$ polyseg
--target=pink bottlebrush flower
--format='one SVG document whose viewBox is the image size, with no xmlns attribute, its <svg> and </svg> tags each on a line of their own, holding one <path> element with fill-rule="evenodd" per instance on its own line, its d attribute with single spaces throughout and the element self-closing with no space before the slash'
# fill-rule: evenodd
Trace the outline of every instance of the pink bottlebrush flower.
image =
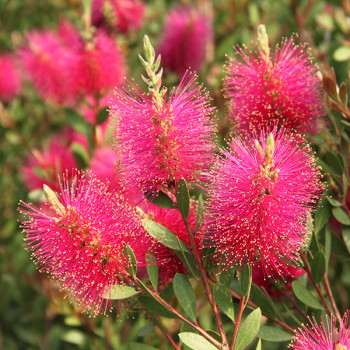
<svg viewBox="0 0 350 350">
<path fill-rule="evenodd" d="M 114 192 L 108 192 L 107 185 L 92 177 L 87 178 L 83 175 L 75 174 L 70 185 L 67 177 L 63 177 L 60 188 L 62 194 L 57 197 L 50 189 L 46 189 L 50 209 L 41 209 L 22 202 L 19 211 L 27 216 L 28 220 L 23 220 L 21 226 L 26 234 L 25 243 L 27 249 L 32 252 L 33 260 L 40 267 L 40 271 L 48 273 L 68 295 L 72 295 L 76 301 L 95 314 L 101 312 L 105 313 L 113 308 L 113 302 L 104 298 L 106 294 L 110 293 L 113 285 L 128 284 L 129 280 L 127 270 L 129 265 L 128 258 L 123 253 L 126 243 L 132 248 L 138 261 L 144 261 L 144 257 L 150 245 L 151 239 L 144 230 L 135 211 L 125 203 L 123 197 Z"/>
<path fill-rule="evenodd" d="M 96 149 L 93 157 L 91 161 L 89 169 L 93 175 L 101 181 L 104 182 L 108 181 L 109 184 L 108 187 L 109 190 L 117 190 L 120 194 L 125 190 L 122 177 L 121 172 L 119 168 L 119 162 L 117 157 L 114 151 L 111 147 L 106 146 Z"/>
<path fill-rule="evenodd" d="M 260 47 L 256 55 L 247 49 L 245 53 L 240 47 L 236 48 L 238 58 L 234 59 L 230 57 L 226 67 L 227 76 L 225 80 L 224 95 L 229 99 L 230 117 L 239 130 L 259 129 L 263 125 L 278 123 L 289 129 L 293 128 L 300 132 L 316 133 L 322 123 L 318 118 L 324 114 L 323 109 L 324 105 L 321 82 L 316 75 L 317 70 L 316 66 L 312 64 L 310 54 L 304 45 L 296 45 L 293 38 L 283 40 L 280 48 L 277 46 L 273 57 L 267 56 Z"/>
<path fill-rule="evenodd" d="M 303 325 L 297 331 L 292 341 L 289 345 L 289 348 L 296 350 L 346 350 L 350 348 L 350 337 L 349 314 L 348 310 L 344 315 L 342 320 L 339 323 L 339 330 L 336 329 L 336 320 L 332 317 L 330 321 L 328 316 L 325 321 L 321 319 L 321 325 L 318 324 L 315 319 L 309 319 L 309 323 L 307 326 Z"/>
<path fill-rule="evenodd" d="M 91 42 L 87 43 L 81 52 L 79 52 L 80 58 L 79 65 L 77 69 L 77 81 L 82 93 L 94 96 L 95 94 L 103 95 L 111 91 L 117 86 L 121 86 L 124 80 L 126 70 L 122 54 L 113 38 L 109 36 L 102 30 L 98 30 Z"/>
<path fill-rule="evenodd" d="M 70 129 L 68 129 L 51 138 L 43 149 L 36 149 L 32 151 L 22 169 L 22 173 L 25 184 L 29 190 L 42 189 L 44 184 L 48 185 L 55 190 L 59 190 L 59 185 L 57 175 L 63 173 L 66 169 L 68 178 L 71 178 L 73 174 L 73 169 L 78 167 L 74 159 L 73 154 L 70 148 L 74 142 L 80 143 L 83 147 L 87 147 L 86 142 L 83 136 Z"/>
<path fill-rule="evenodd" d="M 165 97 L 161 100 L 162 106 L 157 105 L 152 96 L 144 93 L 138 85 L 131 87 L 131 90 L 116 90 L 114 99 L 112 100 L 111 112 L 117 119 L 115 134 L 117 142 L 117 147 L 125 174 L 126 186 L 137 192 L 142 192 L 148 194 L 159 190 L 163 187 L 173 188 L 182 177 L 188 182 L 194 182 L 198 180 L 202 171 L 208 170 L 213 160 L 213 151 L 215 146 L 213 141 L 214 127 L 211 117 L 213 110 L 209 105 L 209 100 L 202 88 L 195 83 L 195 76 L 186 74 L 181 81 L 178 88 L 172 91 L 167 101 Z"/>
<path fill-rule="evenodd" d="M 217 260 L 222 257 L 227 266 L 247 263 L 252 265 L 259 260 L 264 273 L 267 277 L 283 276 L 288 273 L 289 268 L 287 264 L 297 262 L 300 248 L 304 247 L 308 232 L 307 226 L 311 219 L 310 215 L 323 190 L 319 168 L 315 164 L 315 159 L 310 147 L 300 135 L 290 134 L 282 127 L 278 132 L 275 127 L 270 136 L 265 130 L 258 135 L 254 134 L 244 139 L 237 136 L 229 143 L 229 150 L 223 150 L 222 155 L 226 157 L 219 160 L 209 176 L 212 181 L 209 190 L 208 214 L 206 219 L 207 229 L 206 239 L 209 246 L 215 246 L 217 250 L 216 256 Z"/>
<path fill-rule="evenodd" d="M 168 69 L 175 72 L 181 76 L 189 69 L 199 71 L 205 59 L 206 51 L 206 47 L 213 34 L 212 25 L 209 18 L 203 15 L 195 8 L 188 6 L 179 6 L 171 11 L 167 17 L 165 23 L 163 30 L 163 34 L 157 51 L 161 55 L 164 68 Z"/>
<path fill-rule="evenodd" d="M 93 25 L 98 27 L 102 25 L 107 24 L 112 27 L 117 29 L 121 32 L 125 33 L 130 30 L 140 29 L 142 21 L 144 15 L 144 11 L 145 5 L 141 2 L 137 0 L 94 0 L 92 4 L 92 21 Z"/>
<path fill-rule="evenodd" d="M 70 104 L 78 97 L 78 92 L 75 73 L 79 63 L 79 57 L 78 52 L 71 47 L 65 46 L 63 38 L 57 35 L 57 33 L 44 30 L 25 34 L 28 42 L 27 47 L 23 48 L 19 51 L 20 58 L 28 77 L 43 99 L 51 100 L 57 103 L 61 103 Z"/>
<path fill-rule="evenodd" d="M 0 101 L 9 102 L 18 94 L 21 88 L 21 81 L 20 76 L 15 64 L 13 57 L 9 53 L 5 53 L 0 55 Z"/>
</svg>

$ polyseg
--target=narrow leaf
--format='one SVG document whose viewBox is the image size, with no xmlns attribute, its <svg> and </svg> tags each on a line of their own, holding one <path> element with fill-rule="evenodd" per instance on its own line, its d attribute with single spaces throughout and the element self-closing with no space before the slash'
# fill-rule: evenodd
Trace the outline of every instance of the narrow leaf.
<svg viewBox="0 0 350 350">
<path fill-rule="evenodd" d="M 173 209 L 174 209 L 174 204 L 171 198 L 165 193 L 161 191 L 159 191 L 155 196 L 152 192 L 152 194 L 147 195 L 147 199 L 155 205 L 162 208 Z"/>
<path fill-rule="evenodd" d="M 261 339 L 259 339 L 256 349 L 257 350 L 262 350 L 261 341 Z"/>
<path fill-rule="evenodd" d="M 158 282 L 158 268 L 156 259 L 152 253 L 148 253 L 146 256 L 147 268 L 148 277 L 149 277 L 151 283 L 155 290 L 156 288 L 157 290 Z"/>
<path fill-rule="evenodd" d="M 190 348 L 194 350 L 218 350 L 216 347 L 202 336 L 195 333 L 187 332 L 182 332 L 184 333 L 179 333 L 179 337 L 182 342 Z"/>
<path fill-rule="evenodd" d="M 257 285 L 253 284 L 252 283 L 251 294 L 250 299 L 258 306 L 260 307 L 262 312 L 267 315 L 274 319 L 277 317 L 275 307 L 271 299 L 268 298 L 265 294 Z"/>
<path fill-rule="evenodd" d="M 341 203 L 337 200 L 331 197 L 327 197 L 328 202 L 334 207 L 340 207 L 341 205 Z"/>
<path fill-rule="evenodd" d="M 304 304 L 313 308 L 322 310 L 324 308 L 323 307 L 313 294 L 300 282 L 300 281 L 296 280 L 292 282 L 292 289 L 295 296 Z"/>
<path fill-rule="evenodd" d="M 201 225 L 203 214 L 204 208 L 203 201 L 203 197 L 201 193 L 199 196 L 197 207 L 196 227 L 196 231 L 197 233 Z"/>
<path fill-rule="evenodd" d="M 318 251 L 315 255 L 312 261 L 311 267 L 311 271 L 313 279 L 314 279 L 315 283 L 319 284 L 322 280 L 324 276 L 326 269 L 326 259 L 325 255 L 322 251 Z"/>
<path fill-rule="evenodd" d="M 80 143 L 76 142 L 74 142 L 71 146 L 71 150 L 73 154 L 75 160 L 77 164 L 80 169 L 84 169 L 88 167 L 89 163 L 89 157 L 86 150 Z"/>
<path fill-rule="evenodd" d="M 319 204 L 315 214 L 315 232 L 318 233 L 324 226 L 328 221 L 328 220 L 331 215 L 331 206 L 329 202 L 324 198 L 322 198 Z"/>
<path fill-rule="evenodd" d="M 250 292 L 252 280 L 252 273 L 251 268 L 248 264 L 244 264 L 241 270 L 240 279 L 240 283 L 241 287 L 242 295 L 246 297 L 247 301 L 248 300 Z"/>
<path fill-rule="evenodd" d="M 257 308 L 257 309 L 251 312 L 244 321 L 239 328 L 236 340 L 235 346 L 235 350 L 242 350 L 246 348 L 253 340 L 256 336 L 257 335 L 260 328 L 261 318 L 261 312 L 260 308 Z"/>
<path fill-rule="evenodd" d="M 159 302 L 155 298 L 148 296 L 142 296 L 138 297 L 138 300 L 143 307 L 145 308 L 148 313 L 155 315 L 157 315 L 168 318 L 178 318 L 174 314 L 167 309 L 164 305 Z"/>
<path fill-rule="evenodd" d="M 129 262 L 128 271 L 131 275 L 135 277 L 137 273 L 137 261 L 134 253 L 132 249 L 129 245 L 126 244 L 124 250 L 123 249 L 123 254 L 127 257 Z"/>
<path fill-rule="evenodd" d="M 196 322 L 196 298 L 192 286 L 187 277 L 179 273 L 177 273 L 174 278 L 173 283 L 174 292 L 181 306 L 184 310 L 189 319 L 193 322 Z"/>
<path fill-rule="evenodd" d="M 215 301 L 218 306 L 230 319 L 234 320 L 234 308 L 233 304 L 232 297 L 228 289 L 224 284 L 218 283 L 214 285 L 213 292 L 213 296 Z"/>
<path fill-rule="evenodd" d="M 236 268 L 232 267 L 231 267 L 224 270 L 220 273 L 219 279 L 220 283 L 224 284 L 226 287 L 230 288 L 230 286 L 233 280 L 236 270 Z"/>
<path fill-rule="evenodd" d="M 278 328 L 263 325 L 260 329 L 257 336 L 262 339 L 267 341 L 274 342 L 282 342 L 289 341 L 292 339 L 293 335 L 289 333 Z"/>
<path fill-rule="evenodd" d="M 97 124 L 103 124 L 107 119 L 109 115 L 108 110 L 107 108 L 102 108 L 97 114 Z"/>
<path fill-rule="evenodd" d="M 347 249 L 350 254 L 350 227 L 348 226 L 346 226 L 342 225 L 342 236 Z"/>
<path fill-rule="evenodd" d="M 178 239 L 179 238 L 175 235 L 169 230 L 160 224 L 148 219 L 143 219 L 142 224 L 149 234 L 159 242 L 165 246 L 171 249 L 176 250 L 181 250 L 181 246 L 184 250 L 188 251 L 188 247 L 185 243 Z"/>
<path fill-rule="evenodd" d="M 189 193 L 186 181 L 183 178 L 178 182 L 177 187 L 176 198 L 178 207 L 181 214 L 184 219 L 187 219 L 189 214 L 190 200 Z"/>
<path fill-rule="evenodd" d="M 346 225 L 350 225 L 350 218 L 348 214 L 344 211 L 345 210 L 339 207 L 335 207 L 337 208 L 332 208 L 332 211 L 333 215 L 336 219 L 338 221 L 342 224 Z"/>
<path fill-rule="evenodd" d="M 139 291 L 137 291 L 133 288 L 128 286 L 122 285 L 115 285 L 110 288 L 106 287 L 103 298 L 105 299 L 116 300 L 120 300 L 128 298 L 133 296 L 139 293 Z"/>
</svg>

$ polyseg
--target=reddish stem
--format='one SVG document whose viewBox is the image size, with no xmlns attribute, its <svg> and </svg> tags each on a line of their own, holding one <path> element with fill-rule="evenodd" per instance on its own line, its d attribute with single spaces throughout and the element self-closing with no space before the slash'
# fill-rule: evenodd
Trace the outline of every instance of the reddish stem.
<svg viewBox="0 0 350 350">
<path fill-rule="evenodd" d="M 341 316 L 336 304 L 335 301 L 330 285 L 327 272 L 326 271 L 324 278 L 324 284 L 325 290 L 329 299 L 333 310 L 338 321 L 341 321 Z"/>
<path fill-rule="evenodd" d="M 233 338 L 231 346 L 231 350 L 234 350 L 236 340 L 240 324 L 243 312 L 245 307 L 245 303 L 246 297 L 244 296 L 242 296 L 240 300 L 239 311 L 237 317 L 235 326 L 234 331 Z"/>
<path fill-rule="evenodd" d="M 213 294 L 208 281 L 207 274 L 203 267 L 202 263 L 192 230 L 188 221 L 188 219 L 183 218 L 184 223 L 188 234 L 190 239 L 192 251 L 195 260 L 197 264 L 198 268 L 204 287 L 204 291 L 213 310 L 216 321 L 218 328 L 222 341 L 222 350 L 229 350 L 229 345 L 223 325 L 221 318 L 219 309 L 214 300 Z"/>
<path fill-rule="evenodd" d="M 327 303 L 319 286 L 315 282 L 312 276 L 311 271 L 308 264 L 306 256 L 303 252 L 300 252 L 300 255 L 302 259 L 304 264 L 305 270 L 307 273 L 307 274 L 315 288 L 318 294 L 325 309 L 325 310 L 329 317 L 333 316 L 332 315 Z"/>
</svg>

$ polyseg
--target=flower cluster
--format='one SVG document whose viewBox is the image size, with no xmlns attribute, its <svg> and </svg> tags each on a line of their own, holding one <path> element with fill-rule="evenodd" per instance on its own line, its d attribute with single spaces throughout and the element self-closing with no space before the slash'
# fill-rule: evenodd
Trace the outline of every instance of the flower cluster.
<svg viewBox="0 0 350 350">
<path fill-rule="evenodd" d="M 206 49 L 212 37 L 212 25 L 209 18 L 201 14 L 196 8 L 187 6 L 180 6 L 169 12 L 164 25 L 163 34 L 158 49 L 158 51 L 162 58 L 164 67 L 176 73 L 181 77 L 189 68 L 199 72 L 206 55 Z"/>
<path fill-rule="evenodd" d="M 263 125 L 279 123 L 286 128 L 292 128 L 301 132 L 315 133 L 319 130 L 322 123 L 319 117 L 323 115 L 323 101 L 320 81 L 316 74 L 318 68 L 312 64 L 310 54 L 303 45 L 295 45 L 293 38 L 282 40 L 281 47 L 277 47 L 272 58 L 267 43 L 260 45 L 256 56 L 246 48 L 246 52 L 240 47 L 236 48 L 238 58 L 230 58 L 226 66 L 226 73 L 224 93 L 229 100 L 230 117 L 238 130 L 248 131 L 252 129 L 258 129 Z"/>
<path fill-rule="evenodd" d="M 114 285 L 130 283 L 128 272 L 129 261 L 123 250 L 127 244 L 133 249 L 138 262 L 142 264 L 145 260 L 145 255 L 151 243 L 151 238 L 144 230 L 136 213 L 117 192 L 108 192 L 106 184 L 101 182 L 92 176 L 86 177 L 82 174 L 76 173 L 70 185 L 66 175 L 60 183 L 61 196 L 57 197 L 47 186 L 45 190 L 48 201 L 47 206 L 41 209 L 29 204 L 21 203 L 20 212 L 29 218 L 21 223 L 26 235 L 25 241 L 27 249 L 32 252 L 34 262 L 40 266 L 40 271 L 49 273 L 59 286 L 75 299 L 96 314 L 100 312 L 105 313 L 113 308 L 112 300 L 104 297 L 110 293 Z"/>
<path fill-rule="evenodd" d="M 114 39 L 101 29 L 86 40 L 70 22 L 61 22 L 57 32 L 45 30 L 31 32 L 26 35 L 28 45 L 19 51 L 22 63 L 30 80 L 43 98 L 51 101 L 73 105 L 80 96 L 88 96 L 103 95 L 110 91 L 117 85 L 121 85 L 126 72 L 122 55 Z"/>
<path fill-rule="evenodd" d="M 116 129 L 114 134 L 117 151 L 120 155 L 121 162 L 125 173 L 126 186 L 144 193 L 158 192 L 163 186 L 170 188 L 175 186 L 176 182 L 182 178 L 190 182 L 194 182 L 198 180 L 202 171 L 207 171 L 212 163 L 214 146 L 213 140 L 214 134 L 214 127 L 211 115 L 213 110 L 209 105 L 208 96 L 200 86 L 196 85 L 194 75 L 185 74 L 176 90 L 172 91 L 167 101 L 163 97 L 158 105 L 152 95 L 144 93 L 138 85 L 134 86 L 129 90 L 116 90 L 111 109 L 111 113 L 116 119 Z"/>
<path fill-rule="evenodd" d="M 290 134 L 283 128 L 278 131 L 275 127 L 272 133 L 263 131 L 259 134 L 250 135 L 245 138 L 237 136 L 229 143 L 229 150 L 222 150 L 223 157 L 219 160 L 209 176 L 211 181 L 209 196 L 207 219 L 207 245 L 216 247 L 218 257 L 225 256 L 225 261 L 228 266 L 247 263 L 251 265 L 259 260 L 264 273 L 269 276 L 289 274 L 288 262 L 295 263 L 298 259 L 298 250 L 304 246 L 308 233 L 307 224 L 310 220 L 310 215 L 324 189 L 320 181 L 320 170 L 315 164 L 315 159 L 310 148 L 301 136 Z"/>
<path fill-rule="evenodd" d="M 348 310 L 344 315 L 342 320 L 339 321 L 339 330 L 336 329 L 336 320 L 332 317 L 330 321 L 327 316 L 326 321 L 322 320 L 320 326 L 315 319 L 313 321 L 309 319 L 309 325 L 302 325 L 297 331 L 289 347 L 294 350 L 346 350 L 350 348 L 350 335 L 349 314 Z"/>
</svg>

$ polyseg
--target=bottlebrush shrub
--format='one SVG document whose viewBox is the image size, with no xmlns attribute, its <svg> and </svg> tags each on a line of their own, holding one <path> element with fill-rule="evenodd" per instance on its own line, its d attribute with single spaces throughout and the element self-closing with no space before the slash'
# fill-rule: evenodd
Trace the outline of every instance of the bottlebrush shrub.
<svg viewBox="0 0 350 350">
<path fill-rule="evenodd" d="M 201 14 L 196 8 L 189 6 L 178 6 L 170 11 L 165 21 L 162 37 L 157 51 L 161 55 L 164 68 L 171 70 L 181 76 L 189 69 L 199 71 L 205 59 L 206 51 L 206 47 L 211 39 L 213 34 L 212 24 L 209 18 Z"/>
<path fill-rule="evenodd" d="M 21 88 L 21 78 L 18 70 L 15 63 L 14 57 L 8 53 L 4 53 L 0 55 L 0 101 L 6 102 L 10 102 L 19 92 Z"/>
<path fill-rule="evenodd" d="M 217 253 L 217 258 L 224 256 L 224 263 L 227 267 L 237 264 L 253 263 L 259 260 L 264 273 L 268 277 L 276 275 L 283 277 L 289 270 L 288 263 L 295 263 L 298 259 L 298 252 L 305 244 L 308 232 L 307 224 L 310 220 L 310 214 L 315 206 L 323 190 L 319 168 L 315 164 L 315 159 L 309 146 L 301 136 L 289 133 L 283 127 L 279 130 L 275 127 L 270 135 L 266 130 L 245 138 L 238 136 L 234 137 L 229 144 L 229 150 L 222 150 L 223 158 L 219 160 L 210 175 L 210 180 L 208 210 L 206 221 L 207 229 L 206 237 L 208 246 L 215 246 Z"/>
<path fill-rule="evenodd" d="M 26 186 L 30 190 L 42 189 L 44 184 L 48 185 L 55 190 L 59 190 L 58 174 L 65 173 L 69 180 L 73 175 L 73 169 L 78 167 L 73 155 L 71 147 L 76 142 L 84 148 L 88 148 L 84 137 L 71 129 L 67 129 L 50 138 L 45 146 L 41 149 L 33 149 L 22 168 L 22 176 Z"/>
<path fill-rule="evenodd" d="M 162 187 L 171 188 L 182 178 L 189 182 L 194 182 L 198 180 L 202 171 L 207 171 L 213 162 L 215 145 L 213 140 L 214 136 L 214 126 L 212 118 L 213 109 L 209 105 L 209 99 L 207 93 L 195 83 L 196 79 L 194 75 L 186 73 L 177 88 L 172 91 L 168 99 L 161 97 L 161 105 L 157 105 L 152 96 L 143 92 L 137 84 L 128 89 L 117 89 L 111 103 L 111 113 L 116 121 L 114 136 L 116 140 L 116 149 L 120 156 L 122 166 L 124 170 L 126 186 L 137 192 L 150 193 L 157 193 Z"/>
<path fill-rule="evenodd" d="M 226 75 L 224 89 L 224 95 L 229 101 L 230 117 L 237 129 L 242 130 L 259 129 L 263 125 L 278 123 L 289 129 L 293 128 L 301 132 L 315 133 L 319 130 L 322 123 L 318 118 L 323 115 L 324 100 L 320 81 L 316 74 L 317 68 L 311 61 L 311 56 L 305 45 L 295 45 L 293 37 L 283 40 L 280 47 L 276 47 L 274 54 L 270 56 L 270 49 L 260 45 L 255 54 L 248 49 L 236 48 L 237 58 L 230 58 L 225 67 Z"/>
<path fill-rule="evenodd" d="M 109 26 L 118 30 L 119 31 L 124 33 L 130 30 L 140 29 L 142 22 L 144 14 L 145 4 L 137 0 L 94 0 L 92 3 L 92 24 L 97 27 L 104 26 Z"/>
<path fill-rule="evenodd" d="M 49 208 L 40 209 L 32 205 L 21 202 L 19 211 L 27 216 L 27 220 L 22 221 L 22 227 L 26 236 L 25 241 L 26 248 L 31 251 L 34 262 L 38 265 L 41 272 L 47 272 L 58 284 L 62 288 L 78 302 L 95 314 L 100 312 L 105 313 L 113 309 L 113 302 L 108 297 L 114 284 L 129 284 L 128 272 L 129 264 L 128 256 L 123 253 L 126 243 L 132 248 L 138 262 L 145 261 L 145 254 L 151 244 L 151 238 L 143 228 L 135 211 L 125 202 L 123 197 L 114 192 L 107 192 L 108 185 L 91 176 L 87 179 L 84 174 L 76 173 L 70 185 L 67 176 L 63 176 L 60 186 L 61 194 L 58 196 L 46 187 L 46 195 L 48 199 Z"/>
<path fill-rule="evenodd" d="M 83 39 L 82 35 L 70 22 L 62 21 L 57 31 L 49 31 L 45 30 L 32 32 L 25 35 L 29 44 L 18 52 L 28 76 L 43 99 L 70 105 L 75 104 L 78 98 L 93 96 L 102 96 L 113 90 L 114 86 L 121 86 L 126 72 L 124 59 L 114 39 L 107 34 L 104 30 L 100 29 L 87 40 Z"/>
<path fill-rule="evenodd" d="M 332 317 L 330 321 L 327 316 L 325 321 L 321 319 L 321 324 L 318 324 L 315 319 L 309 319 L 309 325 L 302 325 L 297 331 L 289 347 L 290 349 L 297 350 L 346 350 L 350 348 L 350 338 L 349 315 L 349 310 L 344 315 L 342 320 L 339 320 L 339 329 L 336 328 L 336 320 Z"/>
</svg>

